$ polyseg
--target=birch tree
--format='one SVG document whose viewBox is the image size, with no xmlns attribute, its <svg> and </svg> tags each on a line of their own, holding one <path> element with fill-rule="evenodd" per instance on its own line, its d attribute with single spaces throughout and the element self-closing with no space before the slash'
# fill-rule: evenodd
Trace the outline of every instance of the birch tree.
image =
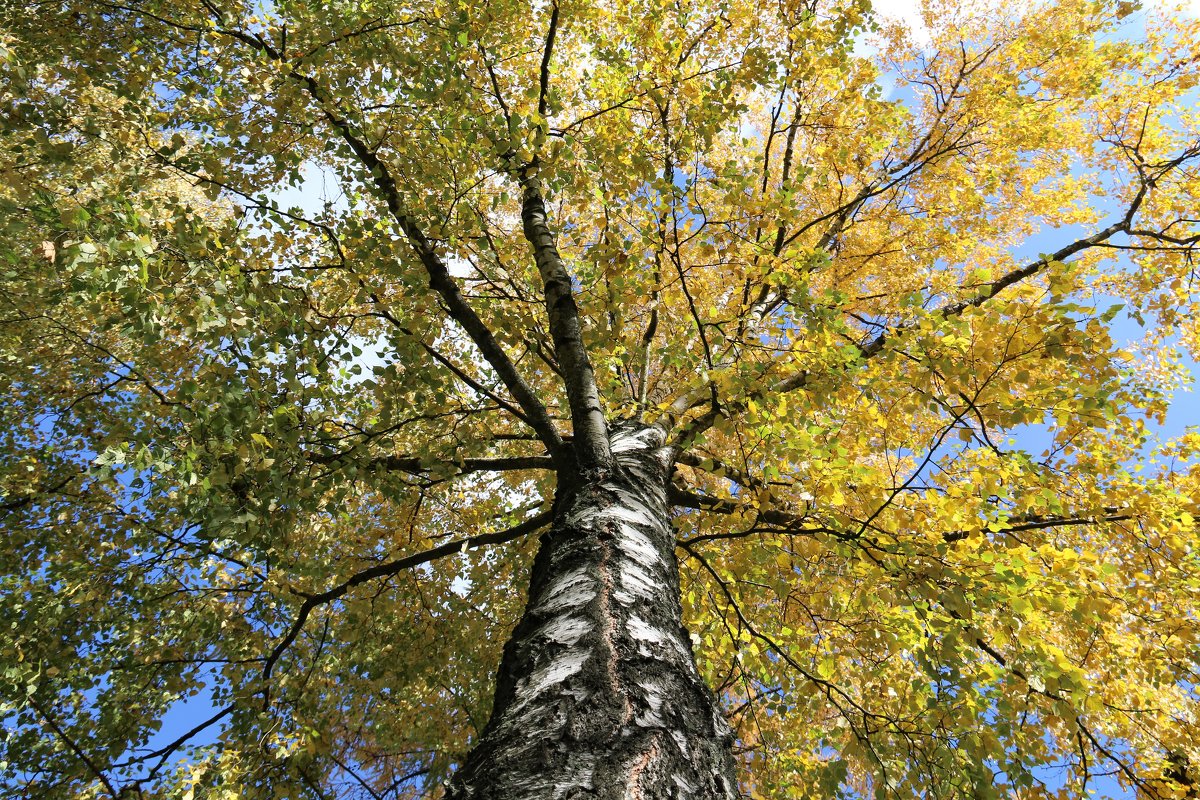
<svg viewBox="0 0 1200 800">
<path fill-rule="evenodd" d="M 1200 236 L 1199 26 L 1184 14 L 1122 2 L 1061 0 L 998 10 L 929 0 L 917 30 L 874 16 L 866 0 L 487 0 L 333 0 L 60 0 L 0 4 L 0 383 L 0 576 L 0 786 L 21 797 L 582 799 L 1085 796 L 1122 790 L 1148 799 L 1197 796 L 1200 593 L 1198 430 L 1159 432 L 1200 345 L 1194 259 Z"/>
</svg>

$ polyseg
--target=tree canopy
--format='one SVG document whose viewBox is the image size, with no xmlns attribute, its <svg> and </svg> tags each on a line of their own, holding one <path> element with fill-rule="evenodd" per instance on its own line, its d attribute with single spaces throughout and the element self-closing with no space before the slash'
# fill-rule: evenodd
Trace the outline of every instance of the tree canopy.
<svg viewBox="0 0 1200 800">
<path fill-rule="evenodd" d="M 1200 431 L 1155 434 L 1200 345 L 1195 256 L 1200 237 L 1200 24 L 1182 14 L 1104 0 L 1035 2 L 1005 9 L 929 0 L 921 34 L 873 15 L 867 0 L 749 3 L 732 0 L 416 0 L 402 4 L 349 0 L 58 0 L 0 4 L 0 661 L 0 787 L 27 797 L 436 797 L 487 721 L 501 649 L 523 608 L 531 561 L 562 476 L 608 452 L 604 428 L 628 419 L 656 425 L 678 450 L 671 491 L 683 610 L 699 667 L 733 727 L 742 791 L 750 797 L 1076 797 L 1121 786 L 1143 797 L 1195 797 L 1199 783 Z M 288 189 L 325 183 L 324 199 L 288 207 Z"/>
</svg>

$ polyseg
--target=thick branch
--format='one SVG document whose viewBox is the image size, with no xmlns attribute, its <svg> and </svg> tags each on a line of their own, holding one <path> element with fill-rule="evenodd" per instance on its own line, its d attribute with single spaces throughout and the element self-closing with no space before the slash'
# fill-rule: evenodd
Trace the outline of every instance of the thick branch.
<svg viewBox="0 0 1200 800">
<path fill-rule="evenodd" d="M 546 207 L 537 179 L 526 174 L 520 178 L 523 191 L 522 216 L 524 234 L 531 246 L 544 286 L 550 331 L 555 348 L 555 355 L 563 375 L 572 417 L 575 450 L 579 467 L 584 470 L 609 468 L 612 461 L 606 424 L 593 371 L 582 336 L 581 316 L 573 294 L 572 280 L 563 262 L 548 223 Z"/>
<path fill-rule="evenodd" d="M 315 78 L 293 68 L 289 73 L 315 102 L 322 115 L 346 143 L 357 159 L 369 172 L 375 187 L 384 200 L 391 215 L 418 256 L 429 277 L 430 287 L 439 294 L 449 314 L 469 336 L 523 410 L 526 418 L 550 451 L 565 466 L 562 440 L 544 405 L 518 371 L 490 330 L 461 294 L 446 265 L 414 218 L 406 213 L 399 187 L 389 168 L 354 130 L 349 121 L 340 115 Z M 221 30 L 220 32 L 248 45 L 277 62 L 288 63 L 276 49 L 260 38 L 238 30 Z"/>
<path fill-rule="evenodd" d="M 559 7 L 556 0 L 552 4 L 552 10 L 539 75 L 539 94 L 538 113 L 540 117 L 545 118 L 547 111 L 547 97 L 549 86 L 549 71 L 557 29 L 559 22 Z"/>
</svg>

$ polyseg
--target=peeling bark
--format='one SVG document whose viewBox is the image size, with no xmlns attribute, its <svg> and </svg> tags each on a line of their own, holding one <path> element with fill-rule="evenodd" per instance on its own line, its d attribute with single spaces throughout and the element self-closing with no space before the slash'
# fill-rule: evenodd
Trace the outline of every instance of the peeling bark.
<svg viewBox="0 0 1200 800">
<path fill-rule="evenodd" d="M 560 490 L 554 526 L 543 537 L 533 569 L 527 608 L 504 650 L 491 721 L 448 789 L 449 800 L 659 800 L 722 799 L 738 797 L 731 750 L 733 735 L 696 668 L 688 633 L 682 625 L 678 571 L 668 513 L 667 484 L 672 455 L 657 427 L 615 426 L 611 438 L 612 470 Z"/>
</svg>

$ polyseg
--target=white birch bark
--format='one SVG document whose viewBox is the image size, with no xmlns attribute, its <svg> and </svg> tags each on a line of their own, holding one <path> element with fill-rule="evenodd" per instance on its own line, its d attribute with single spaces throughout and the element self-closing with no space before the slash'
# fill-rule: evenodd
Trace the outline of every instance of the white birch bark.
<svg viewBox="0 0 1200 800">
<path fill-rule="evenodd" d="M 724 799 L 738 797 L 731 750 L 733 735 L 696 668 L 689 637 L 681 621 L 678 568 L 668 513 L 667 490 L 671 453 L 657 427 L 614 426 L 611 438 L 613 469 L 560 493 L 554 527 L 544 536 L 533 570 L 527 608 L 505 649 L 491 722 L 448 789 L 451 800 L 657 800 Z"/>
</svg>

